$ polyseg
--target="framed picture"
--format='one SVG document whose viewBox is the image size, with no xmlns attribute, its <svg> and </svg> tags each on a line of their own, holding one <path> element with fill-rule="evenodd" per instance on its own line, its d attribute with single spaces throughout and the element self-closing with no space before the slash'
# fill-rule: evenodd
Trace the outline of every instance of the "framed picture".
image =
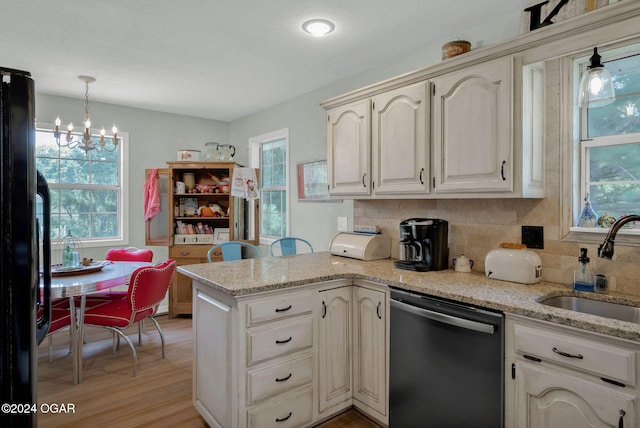
<svg viewBox="0 0 640 428">
<path fill-rule="evenodd" d="M 215 244 L 223 242 L 229 241 L 229 228 L 215 228 L 214 230 L 213 243 Z"/>
<path fill-rule="evenodd" d="M 300 162 L 297 165 L 298 200 L 310 202 L 334 202 L 332 201 L 341 202 L 338 200 L 330 200 L 328 184 L 328 178 L 327 161 L 326 160 L 316 160 Z"/>
</svg>

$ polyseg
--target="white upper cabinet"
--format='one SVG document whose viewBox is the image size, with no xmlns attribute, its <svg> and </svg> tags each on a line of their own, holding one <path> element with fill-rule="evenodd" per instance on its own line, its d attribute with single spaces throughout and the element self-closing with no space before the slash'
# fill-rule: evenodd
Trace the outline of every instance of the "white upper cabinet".
<svg viewBox="0 0 640 428">
<path fill-rule="evenodd" d="M 359 101 L 330 110 L 327 115 L 328 119 L 327 131 L 328 153 L 329 191 L 331 195 L 369 195 L 371 191 L 371 176 L 370 172 L 371 156 L 371 118 L 370 99 Z"/>
<path fill-rule="evenodd" d="M 429 156 L 428 125 L 429 109 L 428 82 L 422 82 L 383 93 L 373 98 L 372 108 L 373 112 L 372 125 L 373 177 L 372 189 L 376 195 L 382 194 L 391 195 L 416 193 L 423 194 L 429 191 Z"/>
<path fill-rule="evenodd" d="M 513 120 L 512 107 L 512 66 L 510 57 L 506 57 L 445 74 L 433 80 L 435 86 L 433 119 L 434 139 L 433 146 L 434 158 L 435 192 L 511 191 L 513 187 L 512 136 Z"/>
<path fill-rule="evenodd" d="M 521 56 L 506 55 L 450 70 L 442 69 L 432 73 L 427 69 L 386 81 L 322 103 L 328 111 L 328 156 L 330 191 L 333 196 L 357 198 L 544 198 L 544 136 L 543 117 L 544 72 L 542 64 L 524 64 Z"/>
</svg>

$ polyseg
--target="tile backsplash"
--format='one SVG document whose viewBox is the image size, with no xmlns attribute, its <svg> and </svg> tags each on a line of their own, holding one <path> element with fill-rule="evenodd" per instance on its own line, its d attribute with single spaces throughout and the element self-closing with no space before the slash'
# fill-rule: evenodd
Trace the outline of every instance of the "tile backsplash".
<svg viewBox="0 0 640 428">
<path fill-rule="evenodd" d="M 541 256 L 543 280 L 570 286 L 581 247 L 586 247 L 595 273 L 608 275 L 609 288 L 618 292 L 640 296 L 640 248 L 617 245 L 613 262 L 596 257 L 597 245 L 563 241 L 559 239 L 559 202 L 553 198 L 539 199 L 488 199 L 466 200 L 362 200 L 354 201 L 354 223 L 380 226 L 381 232 L 391 237 L 391 258 L 397 258 L 399 250 L 399 224 L 402 220 L 414 217 L 439 218 L 449 221 L 449 259 L 463 253 L 475 262 L 473 270 L 484 272 L 484 259 L 489 251 L 496 248 L 503 242 L 521 243 L 521 225 L 544 226 L 544 250 L 534 250 Z"/>
</svg>

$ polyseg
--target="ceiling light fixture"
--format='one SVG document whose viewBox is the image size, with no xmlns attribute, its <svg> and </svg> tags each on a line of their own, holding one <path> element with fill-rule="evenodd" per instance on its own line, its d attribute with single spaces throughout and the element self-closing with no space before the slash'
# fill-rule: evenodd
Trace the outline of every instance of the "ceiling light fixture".
<svg viewBox="0 0 640 428">
<path fill-rule="evenodd" d="M 601 62 L 601 57 L 598 53 L 596 47 L 593 54 L 590 59 L 590 64 L 582 77 L 580 83 L 578 97 L 578 107 L 591 108 L 604 106 L 615 102 L 615 94 L 612 77 L 609 71 L 605 68 Z"/>
<path fill-rule="evenodd" d="M 96 81 L 95 77 L 81 75 L 77 77 L 85 83 L 85 113 L 83 122 L 84 130 L 81 140 L 77 136 L 75 140 L 72 134 L 73 128 L 73 124 L 69 123 L 64 141 L 61 138 L 60 128 L 61 122 L 59 115 L 55 121 L 54 136 L 57 144 L 61 147 L 66 147 L 71 149 L 78 148 L 84 151 L 85 155 L 90 151 L 95 150 L 99 152 L 106 151 L 112 152 L 116 150 L 118 146 L 117 128 L 114 123 L 112 130 L 112 134 L 111 140 L 112 144 L 106 145 L 105 139 L 106 135 L 106 131 L 103 127 L 100 132 L 99 142 L 97 145 L 93 144 L 91 132 L 91 123 L 89 111 L 89 84 Z"/>
<path fill-rule="evenodd" d="M 330 33 L 335 30 L 335 25 L 330 21 L 323 19 L 314 19 L 304 22 L 302 25 L 303 30 L 308 33 L 314 36 L 319 37 L 324 36 Z"/>
</svg>

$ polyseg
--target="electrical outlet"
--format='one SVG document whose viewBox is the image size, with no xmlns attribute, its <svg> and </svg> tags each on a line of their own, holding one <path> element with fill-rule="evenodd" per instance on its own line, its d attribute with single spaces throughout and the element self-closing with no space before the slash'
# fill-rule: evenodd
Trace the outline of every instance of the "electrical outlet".
<svg viewBox="0 0 640 428">
<path fill-rule="evenodd" d="M 522 226 L 521 239 L 521 243 L 526 245 L 528 249 L 529 248 L 542 249 L 544 248 L 543 226 Z"/>
</svg>

